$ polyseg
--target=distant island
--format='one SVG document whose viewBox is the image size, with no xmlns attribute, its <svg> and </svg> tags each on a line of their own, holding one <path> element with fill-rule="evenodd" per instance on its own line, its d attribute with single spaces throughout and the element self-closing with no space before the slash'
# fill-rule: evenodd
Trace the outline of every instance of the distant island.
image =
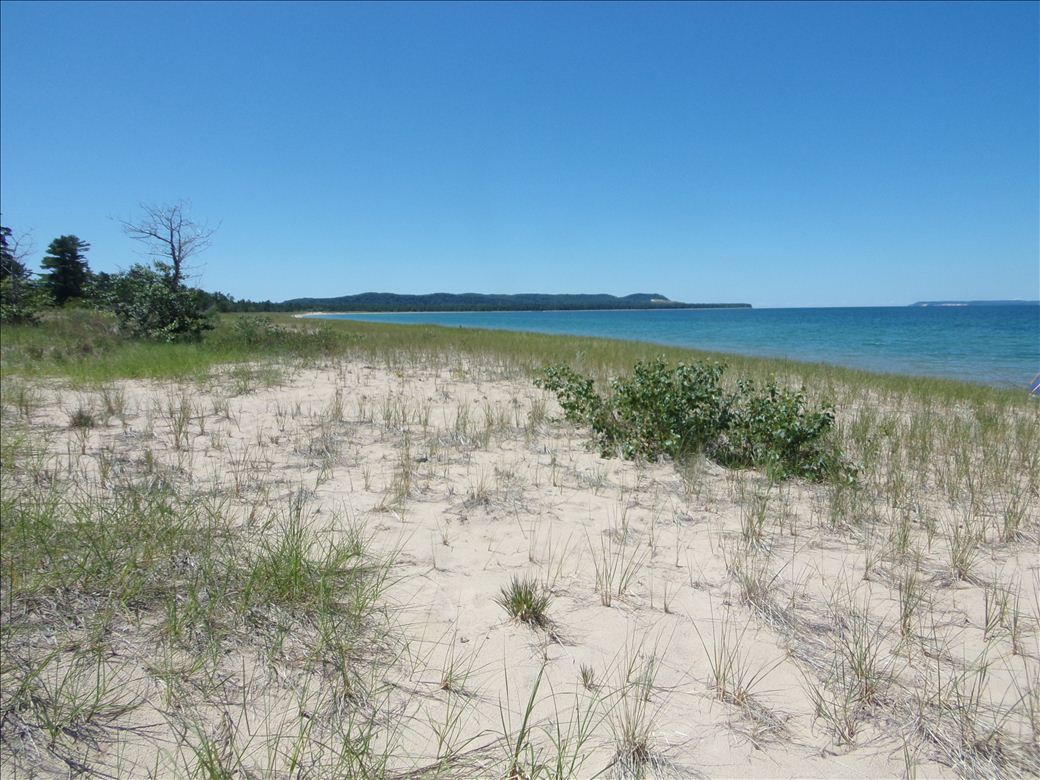
<svg viewBox="0 0 1040 780">
<path fill-rule="evenodd" d="M 328 298 L 300 298 L 288 300 L 276 305 L 281 310 L 317 310 L 329 312 L 381 312 L 524 311 L 626 309 L 681 309 L 752 308 L 748 303 L 689 303 L 674 301 L 658 293 L 640 293 L 619 297 L 607 294 L 519 294 L 503 295 L 468 293 L 459 294 L 441 293 L 418 295 L 368 292 L 359 294 Z"/>
<path fill-rule="evenodd" d="M 971 306 L 1035 306 L 1040 305 L 1040 301 L 1036 300 L 970 300 L 966 301 L 921 301 L 910 304 L 913 307 L 948 307 Z"/>
</svg>

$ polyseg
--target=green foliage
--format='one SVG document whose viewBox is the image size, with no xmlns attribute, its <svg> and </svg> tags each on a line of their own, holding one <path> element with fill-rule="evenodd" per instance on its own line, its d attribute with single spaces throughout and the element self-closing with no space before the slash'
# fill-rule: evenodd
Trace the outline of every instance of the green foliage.
<svg viewBox="0 0 1040 780">
<path fill-rule="evenodd" d="M 803 392 L 786 390 L 771 381 L 761 390 L 751 381 L 738 382 L 736 394 L 726 393 L 720 384 L 725 366 L 717 363 L 678 364 L 673 367 L 660 359 L 636 364 L 631 377 L 613 379 L 610 397 L 604 398 L 596 393 L 593 381 L 560 364 L 546 368 L 537 385 L 556 394 L 568 420 L 592 428 L 598 448 L 603 456 L 619 455 L 628 459 L 639 457 L 654 460 L 663 455 L 678 459 L 700 452 L 729 467 L 764 467 L 774 479 L 797 477 L 818 480 L 851 477 L 851 469 L 827 438 L 835 420 L 832 408 L 809 409 Z"/>
<path fill-rule="evenodd" d="M 552 365 L 545 368 L 542 377 L 535 380 L 536 385 L 556 394 L 568 420 L 577 424 L 589 424 L 593 426 L 604 410 L 603 399 L 595 392 L 593 380 L 580 375 L 565 365 Z"/>
<path fill-rule="evenodd" d="M 117 317 L 121 330 L 131 337 L 164 342 L 187 341 L 198 340 L 204 331 L 212 329 L 213 325 L 198 291 L 188 288 L 171 286 L 168 275 L 158 263 L 155 270 L 137 263 L 128 272 L 111 278 L 108 304 Z"/>
<path fill-rule="evenodd" d="M 21 260 L 18 249 L 18 241 L 13 238 L 11 228 L 0 225 L 0 322 L 7 324 L 38 324 L 40 312 L 47 305 L 47 295 Z"/>
<path fill-rule="evenodd" d="M 605 443 L 619 447 L 623 457 L 630 459 L 637 456 L 653 459 L 662 453 L 677 458 L 703 449 L 716 439 L 727 423 L 729 415 L 725 396 L 719 384 L 723 371 L 721 364 L 679 364 L 672 369 L 662 360 L 635 365 L 632 378 L 616 378 L 612 385 L 615 423 Z"/>
<path fill-rule="evenodd" d="M 507 611 L 509 615 L 522 622 L 541 627 L 548 625 L 547 611 L 551 601 L 551 594 L 534 578 L 521 578 L 515 575 L 507 586 L 503 586 L 495 601 Z"/>
<path fill-rule="evenodd" d="M 7 324 L 37 324 L 43 311 L 49 302 L 49 296 L 46 290 L 26 272 L 25 277 L 12 274 L 0 280 L 0 322 Z"/>
<path fill-rule="evenodd" d="M 12 276 L 28 279 L 29 273 L 23 263 L 15 255 L 14 241 L 11 228 L 4 226 L 0 226 L 0 280 L 5 280 Z"/>
<path fill-rule="evenodd" d="M 267 316 L 244 315 L 225 319 L 227 326 L 219 329 L 211 338 L 211 342 L 225 347 L 230 351 L 245 350 L 247 354 L 290 354 L 300 356 L 310 356 L 329 355 L 341 349 L 356 339 L 337 332 L 327 323 L 302 322 L 290 319 L 288 323 L 277 323 Z"/>
<path fill-rule="evenodd" d="M 105 309 L 114 298 L 116 291 L 116 284 L 121 275 L 104 272 L 92 272 L 84 287 L 83 294 L 84 301 L 91 307 Z"/>
<path fill-rule="evenodd" d="M 54 303 L 60 306 L 70 299 L 82 297 L 90 273 L 84 254 L 91 246 L 74 235 L 63 235 L 52 241 L 47 250 L 48 254 L 43 259 L 40 266 L 48 272 L 43 275 L 43 283 L 50 292 Z"/>
<path fill-rule="evenodd" d="M 738 383 L 738 392 L 733 399 L 730 423 L 711 453 L 714 458 L 725 465 L 733 467 L 764 467 L 771 476 L 780 479 L 796 476 L 819 481 L 851 475 L 850 468 L 827 441 L 827 435 L 834 423 L 834 410 L 826 403 L 816 410 L 808 408 L 804 392 L 780 388 L 774 381 L 759 390 L 751 380 L 743 380 Z"/>
</svg>

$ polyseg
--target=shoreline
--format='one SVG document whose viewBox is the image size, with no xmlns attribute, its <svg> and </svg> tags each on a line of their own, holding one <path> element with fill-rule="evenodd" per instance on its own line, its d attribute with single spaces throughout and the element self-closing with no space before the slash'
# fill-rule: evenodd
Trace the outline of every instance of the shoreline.
<svg viewBox="0 0 1040 780">
<path fill-rule="evenodd" d="M 707 306 L 637 307 L 595 308 L 535 309 L 489 309 L 485 310 L 473 309 L 450 310 L 440 309 L 408 310 L 376 310 L 293 313 L 294 317 L 354 315 L 449 314 L 473 314 L 478 315 L 511 314 L 566 313 L 643 312 L 700 311 L 735 310 L 754 310 L 751 305 L 717 305 Z M 287 314 L 289 312 L 271 312 Z"/>
<path fill-rule="evenodd" d="M 695 344 L 646 336 L 641 338 L 611 333 L 578 332 L 562 330 L 543 330 L 518 327 L 498 327 L 483 323 L 470 324 L 430 321 L 394 321 L 394 317 L 414 315 L 419 318 L 449 316 L 534 314 L 662 311 L 639 309 L 607 309 L 603 310 L 586 310 L 485 312 L 481 311 L 451 312 L 303 312 L 289 315 L 296 319 L 326 319 L 330 321 L 358 323 L 383 326 L 418 327 L 435 327 L 450 330 L 460 328 L 497 333 L 510 333 L 554 337 L 590 338 L 706 353 L 719 356 L 724 359 L 728 356 L 780 361 L 811 366 L 845 369 L 875 376 L 947 381 L 982 387 L 1028 392 L 1031 382 L 1040 366 L 1023 371 L 1020 376 L 1011 379 L 1006 371 L 1001 378 L 985 377 L 958 372 L 956 367 L 947 362 L 932 370 L 909 368 L 900 364 L 900 360 L 916 360 L 916 356 L 876 354 L 880 361 L 861 357 L 854 353 L 834 354 L 821 353 L 810 345 L 802 345 L 802 353 L 797 355 L 766 348 L 740 350 L 727 345 Z M 879 365 L 879 361 L 894 363 L 894 367 Z M 914 307 L 888 307 L 901 310 Z"/>
</svg>

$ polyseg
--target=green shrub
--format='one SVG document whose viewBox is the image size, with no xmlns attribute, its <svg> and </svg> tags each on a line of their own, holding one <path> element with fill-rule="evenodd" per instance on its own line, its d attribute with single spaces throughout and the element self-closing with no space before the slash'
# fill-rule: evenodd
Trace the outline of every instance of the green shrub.
<svg viewBox="0 0 1040 780">
<path fill-rule="evenodd" d="M 38 324 L 42 312 L 49 305 L 46 292 L 39 283 L 26 277 L 22 278 L 10 275 L 0 281 L 0 322 L 7 324 Z"/>
<path fill-rule="evenodd" d="M 538 386 L 555 393 L 567 419 L 576 424 L 592 424 L 603 411 L 603 400 L 595 393 L 593 380 L 580 375 L 565 365 L 546 366 L 542 378 L 535 381 Z"/>
<path fill-rule="evenodd" d="M 725 429 L 729 415 L 725 396 L 719 384 L 723 371 L 720 364 L 679 364 L 673 369 L 662 360 L 636 364 L 631 378 L 618 378 L 612 383 L 613 397 L 610 402 L 614 424 L 609 430 L 608 442 L 612 450 L 616 445 L 625 459 L 640 456 L 652 460 L 662 454 L 677 458 L 702 450 L 717 438 L 720 432 Z"/>
<path fill-rule="evenodd" d="M 752 381 L 739 381 L 737 394 L 733 398 L 729 425 L 710 452 L 714 460 L 731 467 L 764 467 L 773 478 L 800 477 L 817 481 L 838 477 L 849 470 L 840 454 L 826 438 L 834 423 L 834 410 L 826 403 L 816 410 L 807 408 L 804 392 L 782 389 L 772 382 L 759 390 Z"/>
<path fill-rule="evenodd" d="M 183 287 L 174 287 L 160 265 L 157 271 L 141 265 L 134 265 L 130 270 L 112 279 L 109 305 L 119 321 L 120 329 L 131 337 L 166 342 L 198 340 L 204 331 L 212 329 L 213 325 L 199 291 Z"/>
<path fill-rule="evenodd" d="M 242 316 L 234 320 L 230 332 L 227 336 L 228 340 L 252 347 L 267 346 L 282 346 L 285 339 L 286 331 L 285 327 L 275 326 L 270 317 L 260 316 Z"/>
<path fill-rule="evenodd" d="M 740 381 L 736 394 L 728 394 L 720 385 L 725 366 L 715 363 L 679 364 L 673 367 L 661 360 L 636 365 L 631 376 L 614 379 L 607 399 L 596 393 L 593 381 L 564 366 L 548 366 L 535 384 L 556 394 L 568 420 L 591 427 L 601 455 L 654 460 L 663 455 L 678 459 L 700 452 L 729 467 L 764 467 L 772 478 L 782 479 L 795 476 L 815 480 L 850 477 L 851 469 L 827 439 L 835 417 L 827 404 L 816 410 L 807 407 L 804 393 L 785 390 L 772 383 L 760 390 L 750 381 Z"/>
</svg>

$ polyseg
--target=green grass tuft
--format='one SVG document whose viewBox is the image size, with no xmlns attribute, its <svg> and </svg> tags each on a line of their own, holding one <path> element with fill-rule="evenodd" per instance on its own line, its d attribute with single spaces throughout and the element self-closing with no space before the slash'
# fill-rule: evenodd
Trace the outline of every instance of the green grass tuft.
<svg viewBox="0 0 1040 780">
<path fill-rule="evenodd" d="M 546 627 L 549 622 L 547 611 L 551 602 L 551 595 L 535 578 L 514 576 L 508 585 L 503 587 L 495 601 L 506 610 L 509 615 L 522 622 L 539 627 Z"/>
</svg>

